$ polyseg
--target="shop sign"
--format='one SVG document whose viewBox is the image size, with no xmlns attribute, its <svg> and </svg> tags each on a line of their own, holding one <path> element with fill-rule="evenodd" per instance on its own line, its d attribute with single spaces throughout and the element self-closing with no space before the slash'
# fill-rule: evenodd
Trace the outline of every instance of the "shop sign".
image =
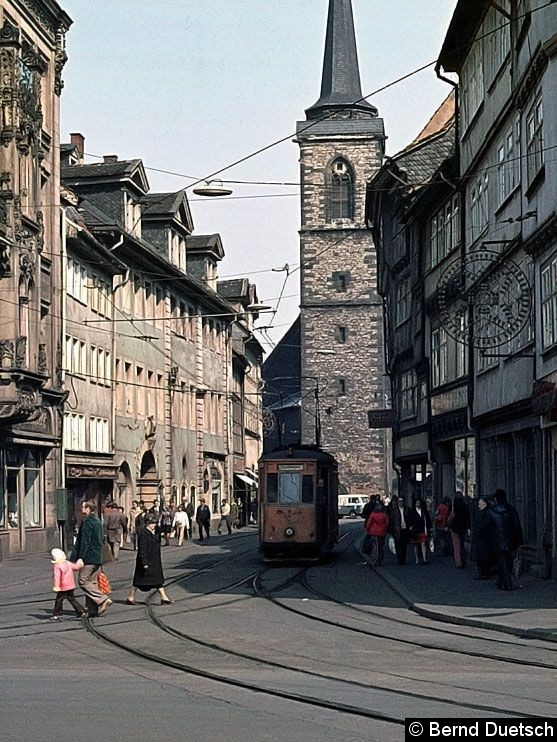
<svg viewBox="0 0 557 742">
<path fill-rule="evenodd" d="M 368 411 L 368 428 L 391 428 L 395 426 L 397 421 L 397 414 L 396 410 L 390 409 L 377 409 Z"/>
<path fill-rule="evenodd" d="M 555 383 L 543 380 L 536 380 L 534 384 L 532 399 L 533 410 L 534 414 L 544 415 L 555 411 L 557 414 L 557 386 Z"/>
<path fill-rule="evenodd" d="M 460 409 L 467 406 L 467 387 L 463 386 L 431 397 L 431 412 L 432 416 L 444 414 L 448 413 L 454 410 Z"/>
<path fill-rule="evenodd" d="M 117 467 L 113 466 L 68 464 L 66 468 L 66 477 L 69 479 L 75 478 L 88 479 L 117 479 Z"/>
</svg>

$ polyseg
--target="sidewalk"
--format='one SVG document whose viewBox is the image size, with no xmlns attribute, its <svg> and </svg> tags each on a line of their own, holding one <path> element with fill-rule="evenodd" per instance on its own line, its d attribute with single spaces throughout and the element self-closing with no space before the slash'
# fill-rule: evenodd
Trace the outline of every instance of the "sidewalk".
<svg viewBox="0 0 557 742">
<path fill-rule="evenodd" d="M 474 561 L 469 563 L 467 569 L 457 569 L 452 558 L 429 554 L 431 564 L 416 566 L 413 551 L 409 548 L 406 566 L 397 565 L 393 556 L 386 551 L 385 566 L 371 569 L 395 591 L 411 610 L 420 615 L 443 622 L 492 630 L 521 637 L 557 642 L 557 583 L 536 578 L 528 574 L 521 575 L 518 580 L 513 578 L 515 589 L 509 593 L 496 588 L 495 579 L 480 581 L 474 579 L 477 573 Z M 369 563 L 369 556 L 362 555 Z"/>
</svg>

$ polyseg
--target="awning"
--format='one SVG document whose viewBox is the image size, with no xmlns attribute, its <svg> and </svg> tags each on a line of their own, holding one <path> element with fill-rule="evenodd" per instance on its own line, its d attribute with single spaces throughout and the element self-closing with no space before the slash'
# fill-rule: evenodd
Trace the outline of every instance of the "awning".
<svg viewBox="0 0 557 742">
<path fill-rule="evenodd" d="M 245 474 L 241 474 L 235 473 L 235 476 L 245 483 L 249 485 L 250 486 L 256 486 L 257 482 L 253 479 Z"/>
</svg>

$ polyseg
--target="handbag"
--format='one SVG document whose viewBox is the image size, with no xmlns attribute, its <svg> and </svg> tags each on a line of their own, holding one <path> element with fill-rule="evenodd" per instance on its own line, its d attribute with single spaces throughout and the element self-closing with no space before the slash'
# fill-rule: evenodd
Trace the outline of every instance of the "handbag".
<svg viewBox="0 0 557 742">
<path fill-rule="evenodd" d="M 392 554 L 396 554 L 396 551 L 395 544 L 393 536 L 389 536 L 388 543 L 388 547 L 390 551 Z"/>
<path fill-rule="evenodd" d="M 105 541 L 102 545 L 102 563 L 105 564 L 110 563 L 113 559 L 112 551 L 109 544 Z"/>
<path fill-rule="evenodd" d="M 101 568 L 98 574 L 97 581 L 98 587 L 100 591 L 104 594 L 111 594 L 111 586 L 108 578 L 106 574 Z"/>
</svg>

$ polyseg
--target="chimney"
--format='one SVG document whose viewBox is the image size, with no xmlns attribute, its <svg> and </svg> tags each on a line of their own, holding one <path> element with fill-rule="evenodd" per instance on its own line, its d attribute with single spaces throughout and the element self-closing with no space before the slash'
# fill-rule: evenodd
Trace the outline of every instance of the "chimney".
<svg viewBox="0 0 557 742">
<path fill-rule="evenodd" d="M 118 162 L 118 156 L 116 155 L 104 155 L 103 158 L 103 163 L 106 164 L 112 164 Z"/>
<path fill-rule="evenodd" d="M 79 163 L 83 162 L 84 154 L 85 140 L 84 136 L 80 133 L 76 132 L 70 134 L 71 143 L 76 149 Z"/>
</svg>

